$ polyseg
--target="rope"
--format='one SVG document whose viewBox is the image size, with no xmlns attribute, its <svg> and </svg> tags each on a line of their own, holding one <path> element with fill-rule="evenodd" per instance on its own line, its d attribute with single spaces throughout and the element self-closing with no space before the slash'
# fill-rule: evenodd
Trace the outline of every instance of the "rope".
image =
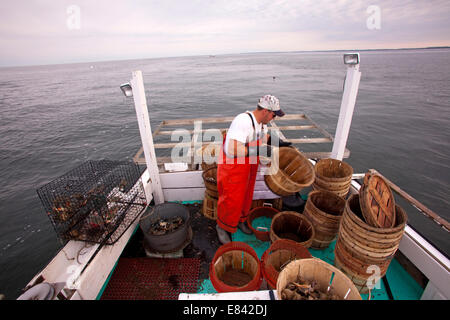
<svg viewBox="0 0 450 320">
<path fill-rule="evenodd" d="M 151 215 L 153 213 L 155 206 L 153 206 L 152 209 L 149 214 L 148 214 L 144 216 L 139 219 L 139 222 Z"/>
</svg>

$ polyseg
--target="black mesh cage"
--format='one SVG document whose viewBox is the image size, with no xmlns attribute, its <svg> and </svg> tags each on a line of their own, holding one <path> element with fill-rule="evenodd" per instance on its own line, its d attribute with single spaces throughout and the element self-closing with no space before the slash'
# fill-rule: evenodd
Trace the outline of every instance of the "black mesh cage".
<svg viewBox="0 0 450 320">
<path fill-rule="evenodd" d="M 106 244 L 111 244 L 115 243 L 142 211 L 146 205 L 145 195 L 140 177 L 141 171 L 138 165 L 132 162 L 122 161 L 98 160 L 100 161 L 88 161 L 76 168 L 36 190 L 44 208 L 58 236 L 63 243 L 71 240 L 75 240 Z"/>
</svg>

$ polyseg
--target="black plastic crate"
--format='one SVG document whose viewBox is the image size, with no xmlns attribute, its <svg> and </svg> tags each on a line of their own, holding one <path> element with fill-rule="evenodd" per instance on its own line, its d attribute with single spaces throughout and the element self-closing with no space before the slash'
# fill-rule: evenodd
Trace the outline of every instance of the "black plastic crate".
<svg viewBox="0 0 450 320">
<path fill-rule="evenodd" d="M 138 165 L 132 162 L 122 161 L 98 160 L 100 161 L 88 161 L 67 173 L 41 187 L 37 191 L 43 206 L 58 236 L 63 243 L 72 240 L 77 240 L 105 244 L 112 244 L 117 241 L 129 226 L 146 206 L 142 183 L 140 179 L 141 171 Z"/>
</svg>

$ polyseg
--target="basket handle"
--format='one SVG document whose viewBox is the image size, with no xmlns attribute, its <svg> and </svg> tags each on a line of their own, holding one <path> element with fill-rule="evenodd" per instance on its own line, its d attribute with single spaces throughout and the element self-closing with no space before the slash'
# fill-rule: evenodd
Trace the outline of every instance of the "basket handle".
<svg viewBox="0 0 450 320">
<path fill-rule="evenodd" d="M 263 205 L 263 207 L 272 207 L 273 209 L 273 204 L 271 203 L 264 202 Z"/>
</svg>

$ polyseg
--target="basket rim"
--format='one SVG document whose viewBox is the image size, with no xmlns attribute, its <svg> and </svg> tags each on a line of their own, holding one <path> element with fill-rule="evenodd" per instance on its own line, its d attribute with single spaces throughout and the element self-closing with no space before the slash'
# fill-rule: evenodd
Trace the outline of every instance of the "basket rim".
<svg viewBox="0 0 450 320">
<path fill-rule="evenodd" d="M 308 256 L 303 258 L 297 258 L 294 260 L 300 259 L 304 259 L 313 257 L 306 247 L 300 243 L 289 239 L 279 239 L 274 242 L 271 245 L 263 254 L 261 258 L 261 271 L 263 276 L 272 288 L 276 288 L 276 283 L 277 279 L 273 279 L 274 274 L 278 279 L 279 272 L 270 264 L 266 264 L 267 260 L 270 255 L 278 250 L 288 250 L 296 254 L 296 250 L 303 251 L 299 254 L 304 254 Z M 279 247 L 283 245 L 286 247 Z"/>
<path fill-rule="evenodd" d="M 345 209 L 346 201 L 344 198 L 333 192 L 326 190 L 313 190 L 308 194 L 308 198 L 306 203 L 305 206 L 308 205 L 308 201 L 314 208 L 315 209 L 317 209 L 318 213 L 325 217 L 329 219 L 333 217 L 336 218 L 342 217 L 343 213 Z M 313 198 L 318 194 L 324 194 L 328 197 L 334 198 L 337 199 L 340 204 L 342 204 L 342 210 L 340 214 L 334 215 L 335 214 L 330 214 L 317 207 L 318 206 L 314 203 Z"/>
<path fill-rule="evenodd" d="M 325 159 L 321 159 L 315 164 L 314 169 L 316 175 L 323 179 L 331 181 L 340 182 L 344 182 L 348 180 L 350 177 L 350 181 L 353 174 L 353 167 L 349 164 L 343 161 L 337 159 L 329 158 L 323 158 Z M 322 167 L 326 165 L 328 163 L 332 163 L 330 164 L 336 163 L 343 166 L 345 170 L 350 172 L 350 173 L 343 177 L 330 177 L 319 173 L 318 170 Z"/>
<path fill-rule="evenodd" d="M 272 207 L 264 206 L 260 206 L 262 207 L 256 207 L 251 210 L 247 219 L 247 224 L 251 230 L 252 230 L 256 237 L 257 238 L 262 241 L 270 241 L 269 234 L 270 236 L 270 230 L 266 231 L 260 231 L 254 228 L 253 229 L 252 223 L 254 220 L 260 217 L 267 217 L 273 219 L 273 218 L 276 214 L 280 212 L 281 211 L 277 209 Z M 269 211 L 267 213 L 261 209 L 263 209 Z"/>
<path fill-rule="evenodd" d="M 270 230 L 271 235 L 273 234 L 280 239 L 284 239 L 282 238 L 281 238 L 273 231 L 273 227 L 274 221 L 283 215 L 290 215 L 301 219 L 301 220 L 305 221 L 309 224 L 311 232 L 311 236 L 308 240 L 301 242 L 297 242 L 308 248 L 315 237 L 315 229 L 313 224 L 310 219 L 303 214 L 301 214 L 295 211 L 281 211 L 275 215 L 272 220 L 271 227 L 271 232 Z M 309 245 L 305 245 L 308 244 L 309 242 Z"/>
<path fill-rule="evenodd" d="M 372 232 L 379 233 L 385 233 L 389 234 L 398 232 L 405 228 L 407 221 L 407 216 L 405 210 L 399 206 L 400 205 L 395 204 L 395 211 L 397 216 L 397 210 L 398 207 L 398 212 L 405 220 L 401 223 L 391 228 L 380 228 L 374 227 L 368 224 L 353 212 L 350 207 L 350 203 L 353 199 L 358 198 L 358 202 L 360 205 L 359 198 L 359 194 L 353 194 L 347 199 L 345 208 L 350 218 L 362 228 Z M 396 216 L 396 222 L 397 218 Z"/>
<path fill-rule="evenodd" d="M 258 290 L 261 285 L 262 279 L 261 268 L 261 264 L 259 259 L 254 249 L 249 245 L 244 242 L 236 241 L 232 241 L 219 247 L 216 252 L 210 264 L 209 273 L 210 279 L 213 286 L 218 292 L 248 291 L 252 290 Z M 257 266 L 257 271 L 255 276 L 250 282 L 245 285 L 240 287 L 232 286 L 226 284 L 218 278 L 215 272 L 214 266 L 218 259 L 225 253 L 230 251 L 241 251 L 245 252 L 249 254 L 256 260 Z M 256 289 L 252 288 L 257 287 Z"/>
</svg>

